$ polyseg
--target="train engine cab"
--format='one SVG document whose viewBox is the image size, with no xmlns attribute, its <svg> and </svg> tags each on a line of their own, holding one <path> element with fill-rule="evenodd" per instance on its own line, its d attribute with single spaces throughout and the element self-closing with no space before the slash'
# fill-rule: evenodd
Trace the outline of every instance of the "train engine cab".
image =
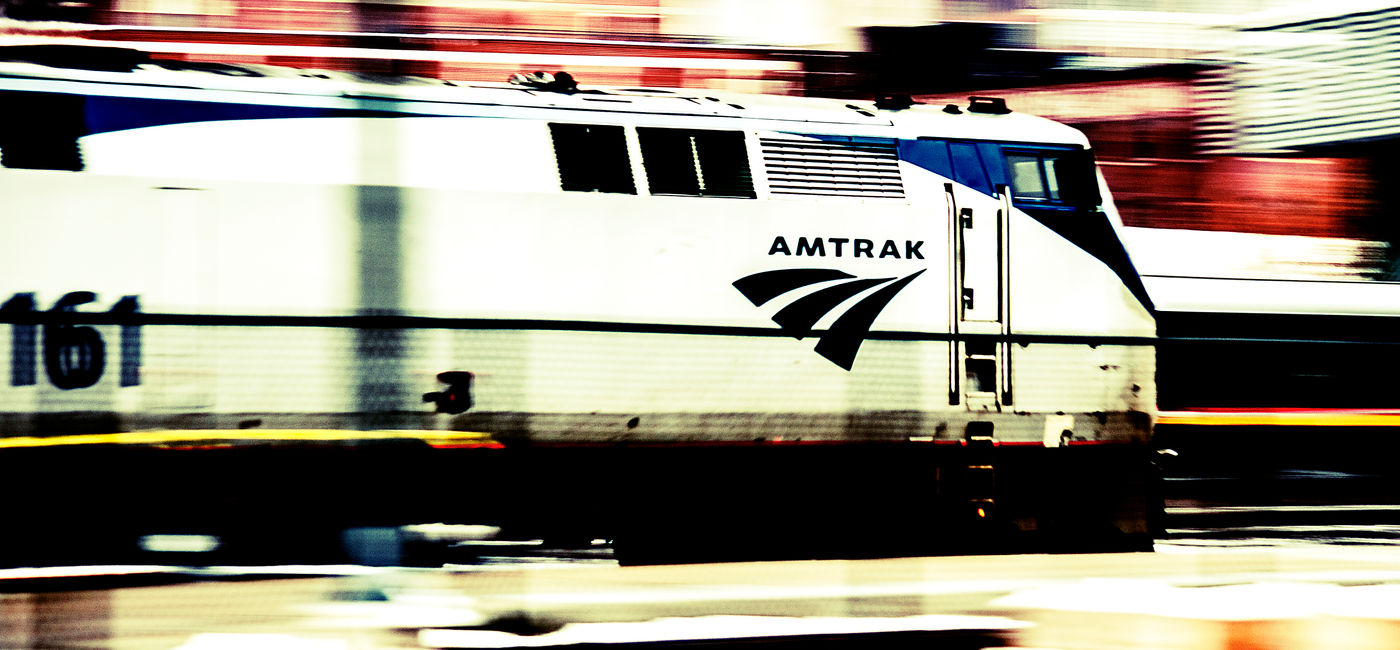
<svg viewBox="0 0 1400 650">
<path fill-rule="evenodd" d="M 984 98 L 948 107 L 652 90 L 378 80 L 259 66 L 170 64 L 132 58 L 130 69 L 72 69 L 0 62 L 0 93 L 10 114 L 52 113 L 53 133 L 0 133 L 0 192 L 15 198 L 0 249 L 0 321 L 10 328 L 11 382 L 0 386 L 0 417 L 16 425 L 2 435 L 44 436 L 74 429 L 126 432 L 181 429 L 472 431 L 500 447 L 450 474 L 510 482 L 487 501 L 457 499 L 453 490 L 411 494 L 444 521 L 495 523 L 531 533 L 613 538 L 627 562 L 1048 548 L 1067 550 L 1150 547 L 1157 510 L 1149 453 L 1155 399 L 1153 310 L 1118 235 L 1120 222 L 1082 133 Z M 61 326 L 111 342 L 44 373 L 36 360 Z"/>
</svg>

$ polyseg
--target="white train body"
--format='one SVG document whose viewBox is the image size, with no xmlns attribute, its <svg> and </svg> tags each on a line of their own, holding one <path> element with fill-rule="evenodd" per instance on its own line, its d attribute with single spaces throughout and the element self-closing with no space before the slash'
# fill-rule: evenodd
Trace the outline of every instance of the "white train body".
<svg viewBox="0 0 1400 650">
<path fill-rule="evenodd" d="M 142 65 L 122 72 L 67 70 L 5 62 L 0 77 L 11 131 L 27 109 L 43 130 L 45 111 L 78 116 L 79 169 L 15 161 L 32 142 L 0 138 L 5 237 L 0 238 L 0 293 L 11 335 L 0 337 L 0 361 L 11 365 L 0 394 L 6 437 L 107 427 L 119 430 L 246 427 L 467 429 L 530 442 L 965 441 L 971 422 L 989 422 L 998 443 L 1043 446 L 1146 442 L 1154 406 L 1154 317 L 1117 237 L 1119 221 L 1079 131 L 985 103 L 953 112 L 923 106 L 891 111 L 860 102 L 763 97 L 712 97 L 685 91 L 558 92 L 510 85 L 392 84 L 258 67 L 252 77 Z M 472 373 L 470 410 L 444 415 L 422 400 L 444 370 Z M 84 327 L 103 340 L 103 368 L 93 368 L 93 348 L 63 337 Z M 58 322 L 49 311 L 72 291 L 96 294 Z M 983 163 L 981 180 L 966 175 L 969 152 Z"/>
</svg>

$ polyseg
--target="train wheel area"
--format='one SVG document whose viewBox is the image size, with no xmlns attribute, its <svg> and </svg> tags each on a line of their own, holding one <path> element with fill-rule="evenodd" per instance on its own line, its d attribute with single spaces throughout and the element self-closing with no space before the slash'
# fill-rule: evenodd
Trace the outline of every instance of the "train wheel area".
<svg viewBox="0 0 1400 650">
<path fill-rule="evenodd" d="M 4 517 L 9 530 L 22 532 L 0 541 L 8 566 L 143 562 L 184 565 L 301 563 L 439 566 L 493 554 L 491 546 L 536 541 L 553 552 L 597 556 L 598 540 L 613 541 L 616 560 L 629 564 L 1035 552 L 1076 552 L 1151 548 L 1155 480 L 1145 447 L 1003 448 L 988 458 L 957 446 L 899 444 L 727 447 L 436 448 L 411 440 L 388 440 L 175 447 L 164 444 L 30 447 L 0 450 L 12 499 Z"/>
</svg>

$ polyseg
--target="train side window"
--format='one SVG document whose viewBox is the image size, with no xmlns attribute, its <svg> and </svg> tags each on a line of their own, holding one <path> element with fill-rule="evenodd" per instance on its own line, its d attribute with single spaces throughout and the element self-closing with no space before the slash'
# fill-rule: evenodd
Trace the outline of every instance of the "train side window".
<svg viewBox="0 0 1400 650">
<path fill-rule="evenodd" d="M 651 193 L 661 195 L 706 196 L 756 199 L 743 132 L 734 131 L 694 130 L 638 127 L 637 132 L 644 166 Z"/>
<path fill-rule="evenodd" d="M 991 184 L 975 145 L 968 143 L 949 143 L 949 150 L 955 179 L 958 183 L 985 194 L 992 194 Z"/>
<path fill-rule="evenodd" d="M 1047 189 L 1047 182 L 1044 170 L 1044 159 L 1037 156 L 1015 154 L 1005 156 L 1011 171 L 1011 182 L 1015 197 L 1030 199 L 1059 200 L 1057 188 L 1053 191 Z"/>
<path fill-rule="evenodd" d="M 623 126 L 549 123 L 562 189 L 566 191 L 635 194 L 636 190 L 628 154 Z"/>
</svg>

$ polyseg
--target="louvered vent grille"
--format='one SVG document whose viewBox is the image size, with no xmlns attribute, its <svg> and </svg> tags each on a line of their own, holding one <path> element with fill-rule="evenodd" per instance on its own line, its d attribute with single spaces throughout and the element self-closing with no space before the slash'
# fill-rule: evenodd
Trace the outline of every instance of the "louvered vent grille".
<svg viewBox="0 0 1400 650">
<path fill-rule="evenodd" d="M 903 198 L 904 194 L 895 141 L 840 142 L 771 138 L 760 138 L 770 192 L 775 195 L 820 196 L 837 196 L 867 198 Z"/>
</svg>

